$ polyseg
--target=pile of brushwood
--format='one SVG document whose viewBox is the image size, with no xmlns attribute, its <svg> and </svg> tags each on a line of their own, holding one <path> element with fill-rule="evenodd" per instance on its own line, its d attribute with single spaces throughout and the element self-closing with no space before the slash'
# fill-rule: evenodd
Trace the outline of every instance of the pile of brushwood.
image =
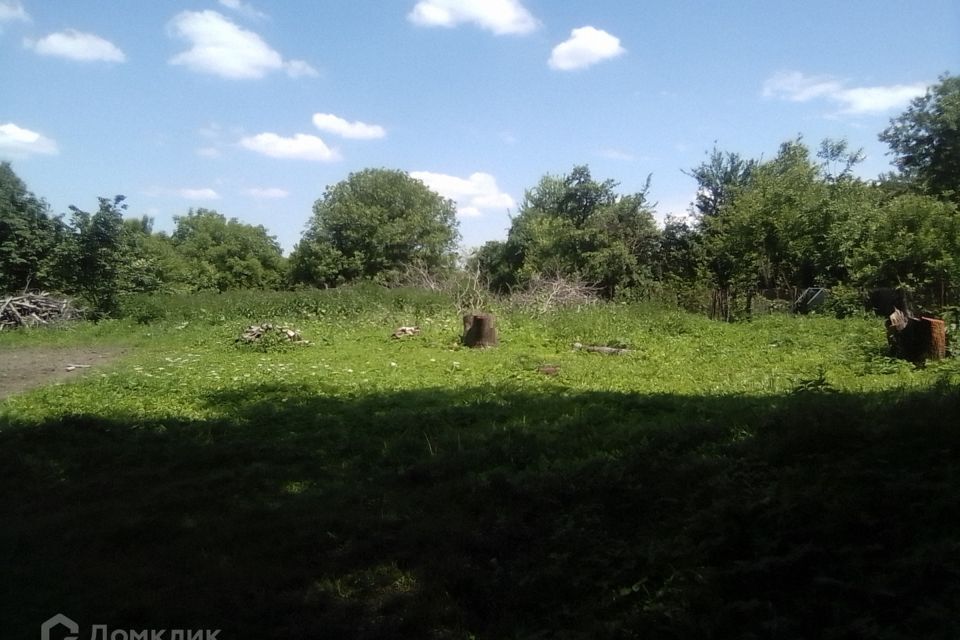
<svg viewBox="0 0 960 640">
<path fill-rule="evenodd" d="M 310 345 L 309 341 L 305 340 L 298 330 L 285 326 L 275 325 L 271 323 L 263 323 L 248 326 L 234 342 L 240 345 L 257 345 L 261 350 L 286 344 Z"/>
<path fill-rule="evenodd" d="M 83 311 L 75 306 L 69 298 L 58 297 L 45 292 L 38 293 L 28 293 L 0 298 L 0 331 L 24 327 L 31 327 L 54 324 L 82 317 Z"/>
</svg>

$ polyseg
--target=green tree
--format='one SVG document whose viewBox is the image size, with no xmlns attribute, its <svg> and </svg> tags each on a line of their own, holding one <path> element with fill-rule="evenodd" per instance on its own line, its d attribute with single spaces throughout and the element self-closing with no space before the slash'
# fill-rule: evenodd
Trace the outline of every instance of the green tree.
<svg viewBox="0 0 960 640">
<path fill-rule="evenodd" d="M 888 144 L 894 157 L 894 162 L 904 178 L 916 184 L 924 193 L 951 199 L 960 204 L 960 78 L 944 74 L 938 83 L 929 88 L 923 96 L 914 99 L 904 113 L 891 120 L 891 124 L 879 136 L 880 140 Z"/>
<path fill-rule="evenodd" d="M 517 273 L 513 265 L 514 261 L 510 259 L 508 242 L 493 240 L 487 242 L 475 251 L 468 262 L 468 268 L 472 273 L 475 269 L 484 275 L 491 290 L 500 293 L 506 293 L 517 284 Z"/>
<path fill-rule="evenodd" d="M 9 292 L 32 288 L 62 288 L 63 284 L 57 276 L 54 258 L 56 248 L 63 239 L 65 230 L 61 219 L 50 216 L 48 205 L 28 190 L 25 184 L 14 172 L 10 164 L 4 161 L 0 166 L 0 292 Z"/>
<path fill-rule="evenodd" d="M 694 204 L 697 213 L 702 220 L 718 216 L 728 204 L 732 202 L 737 192 L 748 184 L 752 175 L 758 164 L 755 160 L 742 158 L 739 154 L 721 151 L 714 147 L 706 161 L 684 173 L 697 181 L 697 192 Z"/>
<path fill-rule="evenodd" d="M 278 241 L 262 226 L 255 226 L 240 222 L 233 218 L 229 219 L 215 211 L 201 208 L 195 211 L 191 209 L 186 216 L 174 216 L 176 228 L 171 237 L 172 244 L 185 263 L 179 265 L 194 290 L 262 289 L 279 287 L 284 283 L 286 265 Z"/>
<path fill-rule="evenodd" d="M 189 263 L 178 252 L 169 236 L 162 232 L 153 232 L 154 219 L 144 216 L 140 218 L 124 219 L 125 240 L 130 258 L 127 271 L 125 288 L 132 292 L 188 292 L 194 290 L 190 277 Z"/>
<path fill-rule="evenodd" d="M 455 250 L 458 237 L 455 204 L 432 191 L 421 182 L 398 170 L 365 169 L 328 188 L 313 208 L 313 216 L 291 257 L 293 281 L 320 286 L 334 286 L 357 280 L 385 281 L 413 264 L 432 272 L 450 269 L 456 260 Z"/>
<path fill-rule="evenodd" d="M 731 297 L 749 303 L 752 292 L 758 289 L 801 288 L 816 285 L 830 286 L 846 280 L 848 262 L 855 240 L 864 238 L 862 228 L 857 227 L 876 205 L 878 190 L 853 176 L 853 168 L 862 158 L 860 151 L 850 151 L 845 141 L 824 140 L 815 159 L 802 141 L 798 139 L 782 144 L 773 160 L 754 164 L 746 181 L 738 185 L 717 211 L 701 218 L 707 264 L 721 297 Z"/>
<path fill-rule="evenodd" d="M 726 235 L 729 225 L 725 215 L 740 192 L 748 186 L 758 164 L 755 160 L 742 158 L 739 154 L 722 151 L 714 147 L 705 161 L 685 173 L 697 180 L 697 192 L 694 203 L 694 209 L 698 218 L 697 230 L 701 239 L 699 259 L 714 289 L 714 316 L 730 317 L 730 298 L 735 295 L 734 280 L 740 266 L 741 258 L 731 245 Z"/>
<path fill-rule="evenodd" d="M 925 195 L 909 194 L 896 197 L 880 206 L 872 215 L 861 218 L 858 225 L 863 231 L 862 240 L 850 252 L 851 271 L 856 283 L 862 286 L 902 286 L 911 289 L 922 299 L 942 306 L 951 299 L 951 294 L 960 284 L 960 213 L 956 204 Z"/>
<path fill-rule="evenodd" d="M 118 311 L 120 295 L 125 292 L 125 285 L 130 256 L 125 240 L 123 213 L 126 209 L 125 196 L 117 195 L 113 199 L 100 197 L 98 211 L 92 214 L 71 205 L 71 232 L 60 246 L 58 253 L 59 263 L 72 292 L 79 294 L 90 304 L 94 313 L 100 316 L 108 316 Z"/>
<path fill-rule="evenodd" d="M 617 183 L 613 180 L 597 181 L 593 179 L 587 166 L 577 166 L 569 174 L 562 176 L 545 175 L 535 187 L 527 191 L 518 215 L 513 219 L 502 255 L 505 263 L 513 267 L 516 282 L 522 283 L 536 274 L 580 278 L 601 288 L 605 295 L 611 297 L 620 289 L 640 287 L 652 279 L 659 239 L 659 233 L 647 200 L 649 180 L 641 192 L 623 196 L 616 192 Z"/>
</svg>

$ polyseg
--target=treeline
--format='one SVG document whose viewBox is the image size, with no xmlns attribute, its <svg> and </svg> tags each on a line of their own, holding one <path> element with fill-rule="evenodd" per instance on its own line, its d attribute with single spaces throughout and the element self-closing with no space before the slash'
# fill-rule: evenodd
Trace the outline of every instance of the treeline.
<svg viewBox="0 0 960 640">
<path fill-rule="evenodd" d="M 264 227 L 245 224 L 203 208 L 175 218 L 174 233 L 154 232 L 149 218 L 125 219 L 124 197 L 101 198 L 95 213 L 72 207 L 68 216 L 54 216 L 45 202 L 32 194 L 7 163 L 0 164 L 0 293 L 42 288 L 82 296 L 98 314 L 113 314 L 125 294 L 139 292 L 188 292 L 337 286 L 357 281 L 400 283 L 413 272 L 441 278 L 465 267 L 499 293 L 522 288 L 547 276 L 587 283 L 607 298 L 638 298 L 668 292 L 684 303 L 711 293 L 712 313 L 728 319 L 747 312 L 758 293 L 822 286 L 833 288 L 838 298 L 877 286 L 904 287 L 929 306 L 956 304 L 960 287 L 960 80 L 946 74 L 879 135 L 891 150 L 897 171 L 874 180 L 859 179 L 853 171 L 863 156 L 842 141 L 824 140 L 814 151 L 800 138 L 783 143 L 771 160 L 748 159 L 728 150 L 713 149 L 701 164 L 686 171 L 699 184 L 690 219 L 670 218 L 659 228 L 647 187 L 634 194 L 618 193 L 615 181 L 595 179 L 584 165 L 564 175 L 546 175 L 526 193 L 505 240 L 488 242 L 459 265 L 456 256 L 458 236 L 455 205 L 400 170 L 369 169 L 355 173 L 323 192 L 302 237 L 288 259 Z"/>
<path fill-rule="evenodd" d="M 71 205 L 69 216 L 52 216 L 47 203 L 33 195 L 6 162 L 0 165 L 0 292 L 8 293 L 26 290 L 49 290 L 80 296 L 97 315 L 115 314 L 122 296 L 129 293 L 219 291 L 240 288 L 277 288 L 286 285 L 286 263 L 278 243 L 263 227 L 247 225 L 206 209 L 190 210 L 185 216 L 175 217 L 175 231 L 170 235 L 152 230 L 153 221 L 146 217 L 125 219 L 125 197 L 100 198 L 97 210 L 89 213 Z"/>
</svg>

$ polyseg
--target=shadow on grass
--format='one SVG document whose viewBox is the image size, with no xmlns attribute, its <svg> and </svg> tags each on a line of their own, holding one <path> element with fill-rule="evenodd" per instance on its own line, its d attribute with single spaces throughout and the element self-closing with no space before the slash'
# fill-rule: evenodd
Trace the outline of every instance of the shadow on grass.
<svg viewBox="0 0 960 640">
<path fill-rule="evenodd" d="M 224 638 L 642 638 L 957 637 L 960 606 L 960 392 L 946 387 L 926 393 L 855 396 L 816 392 L 774 398 L 650 396 L 611 393 L 525 394 L 497 388 L 437 389 L 344 398 L 310 395 L 296 387 L 257 386 L 207 399 L 225 416 L 217 421 L 138 421 L 122 416 L 75 416 L 50 424 L 0 424 L 0 612 L 4 638 L 34 638 L 41 622 L 60 611 L 85 625 L 106 624 L 112 629 L 221 629 Z"/>
</svg>

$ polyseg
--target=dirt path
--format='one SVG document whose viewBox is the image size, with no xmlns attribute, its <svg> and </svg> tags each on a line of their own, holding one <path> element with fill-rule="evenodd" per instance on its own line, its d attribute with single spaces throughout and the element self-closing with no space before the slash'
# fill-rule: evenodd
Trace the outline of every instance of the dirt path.
<svg viewBox="0 0 960 640">
<path fill-rule="evenodd" d="M 67 380 L 84 375 L 107 363 L 114 361 L 125 353 L 126 349 L 106 346 L 90 348 L 78 347 L 29 347 L 0 350 L 0 400 L 12 395 L 37 387 L 56 382 Z"/>
</svg>

